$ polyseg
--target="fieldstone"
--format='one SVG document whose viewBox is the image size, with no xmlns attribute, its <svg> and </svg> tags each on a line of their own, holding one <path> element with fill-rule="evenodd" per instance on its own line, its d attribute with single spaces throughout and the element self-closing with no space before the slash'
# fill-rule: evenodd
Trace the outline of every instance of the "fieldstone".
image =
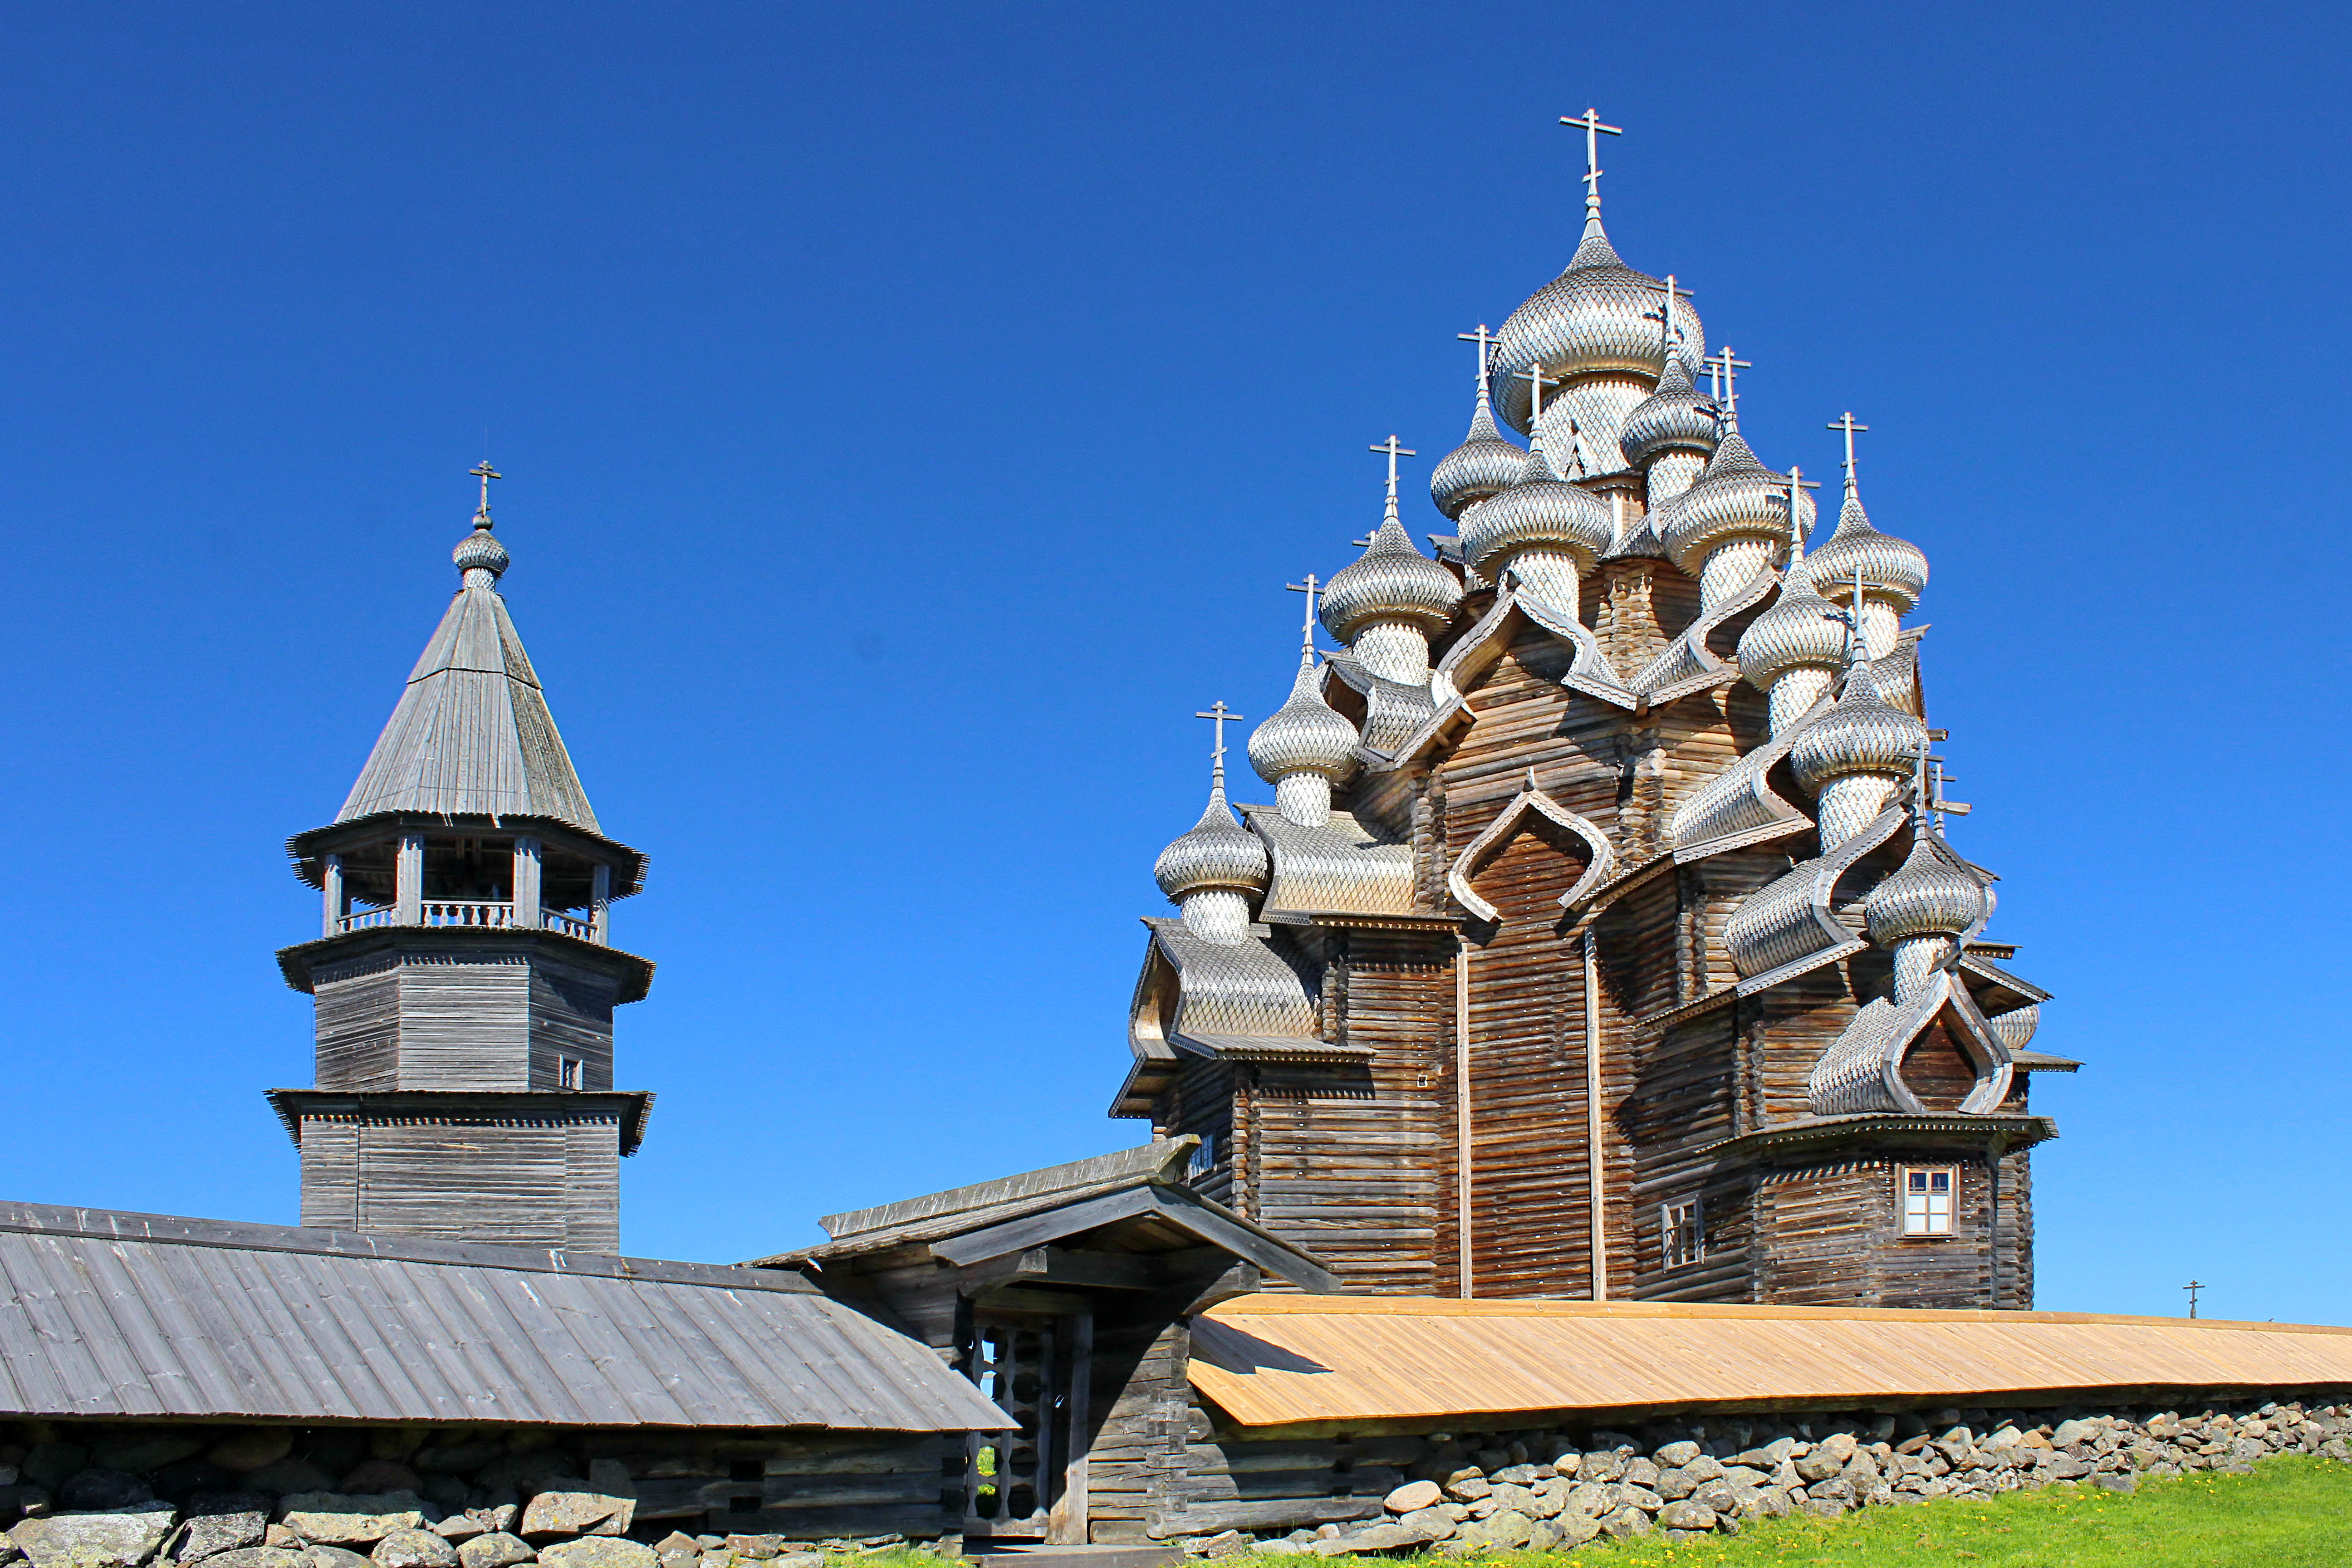
<svg viewBox="0 0 2352 1568">
<path fill-rule="evenodd" d="M 1620 1539 L 1650 1533 L 1654 1527 L 1649 1514 L 1636 1508 L 1624 1505 L 1599 1521 L 1600 1531 L 1616 1539 Z"/>
<path fill-rule="evenodd" d="M 1612 1451 L 1586 1452 L 1580 1457 L 1575 1478 L 1579 1482 L 1599 1484 L 1615 1481 L 1624 1471 L 1624 1456 Z"/>
<path fill-rule="evenodd" d="M 1617 1488 L 1618 1496 L 1622 1505 L 1634 1507 L 1647 1513 L 1654 1514 L 1665 1506 L 1665 1500 L 1650 1489 L 1627 1483 L 1620 1483 Z"/>
<path fill-rule="evenodd" d="M 1839 1432 L 1831 1434 L 1815 1445 L 1815 1451 L 1829 1453 L 1837 1458 L 1841 1465 L 1851 1458 L 1860 1446 L 1852 1433 Z"/>
<path fill-rule="evenodd" d="M 476 1485 L 485 1488 L 513 1487 L 526 1490 L 547 1489 L 560 1478 L 572 1474 L 577 1467 L 570 1455 L 560 1450 L 540 1447 L 505 1455 L 482 1467 L 474 1478 Z"/>
<path fill-rule="evenodd" d="M 828 1559 L 823 1551 L 786 1552 L 772 1561 L 780 1568 L 824 1568 Z"/>
<path fill-rule="evenodd" d="M 518 1537 L 501 1531 L 478 1536 L 459 1544 L 457 1553 L 462 1568 L 512 1568 L 516 1565 L 531 1562 L 534 1556 L 532 1548 Z"/>
<path fill-rule="evenodd" d="M 86 1468 L 67 1479 L 57 1489 L 57 1503 L 63 1509 L 93 1512 L 120 1510 L 152 1500 L 154 1492 L 142 1477 L 126 1470 L 105 1468 Z"/>
<path fill-rule="evenodd" d="M 1676 1468 L 1686 1465 L 1700 1456 L 1702 1450 L 1697 1443 L 1686 1440 L 1668 1444 L 1657 1449 L 1654 1456 L 1656 1464 L 1664 1470 Z"/>
<path fill-rule="evenodd" d="M 722 1549 L 707 1550 L 697 1561 L 697 1568 L 734 1568 L 737 1560 Z"/>
<path fill-rule="evenodd" d="M 1433 1506 L 1407 1513 L 1397 1520 L 1398 1526 L 1412 1532 L 1417 1540 L 1432 1543 L 1450 1539 L 1458 1532 L 1459 1523 L 1444 1509 Z"/>
<path fill-rule="evenodd" d="M 1717 1523 L 1717 1516 L 1713 1509 L 1693 1500 L 1669 1502 L 1656 1517 L 1656 1521 L 1662 1528 L 1695 1531 L 1712 1531 Z"/>
<path fill-rule="evenodd" d="M 1485 1476 L 1474 1468 L 1459 1470 L 1448 1478 L 1443 1488 L 1445 1495 L 1459 1502 L 1473 1502 L 1491 1495 L 1493 1488 Z"/>
<path fill-rule="evenodd" d="M 1433 1480 L 1417 1480 L 1405 1483 L 1388 1493 L 1384 1500 L 1384 1506 L 1389 1511 L 1402 1515 L 1433 1507 L 1444 1498 L 1443 1489 Z"/>
<path fill-rule="evenodd" d="M 206 1560 L 233 1551 L 265 1547 L 268 1521 L 266 1512 L 258 1509 L 249 1511 L 195 1511 L 192 1509 L 180 1540 L 171 1554 L 173 1560 L 184 1564 Z"/>
<path fill-rule="evenodd" d="M 267 1464 L 245 1474 L 242 1483 L 247 1487 L 278 1497 L 301 1493 L 331 1491 L 334 1479 L 305 1459 L 286 1458 Z"/>
<path fill-rule="evenodd" d="M 162 1510 L 58 1514 L 22 1521 L 8 1531 L 9 1538 L 32 1562 L 34 1568 L 133 1568 L 154 1554 L 175 1521 L 175 1511 L 167 1508 Z"/>
<path fill-rule="evenodd" d="M 2126 1493 L 2136 1491 L 2137 1477 L 2132 1472 L 2111 1473 L 2096 1476 L 2095 1484 L 2104 1490 Z"/>
<path fill-rule="evenodd" d="M 1640 1487 L 1647 1489 L 1654 1489 L 1661 1473 L 1660 1468 L 1654 1461 L 1640 1456 L 1628 1457 L 1620 1479 L 1623 1483 Z"/>
<path fill-rule="evenodd" d="M 1461 1528 L 1454 1539 L 1461 1542 L 1508 1550 L 1523 1549 L 1531 1539 L 1533 1521 L 1525 1515 L 1513 1510 L 1504 1510 Z"/>
<path fill-rule="evenodd" d="M 1333 1557 L 1363 1552 L 1386 1551 L 1422 1543 L 1419 1538 L 1397 1525 L 1382 1523 L 1347 1534 L 1317 1542 L 1310 1550 L 1318 1556 Z"/>
<path fill-rule="evenodd" d="M 1549 1522 L 1558 1535 L 1554 1550 L 1571 1550 L 1592 1540 L 1601 1532 L 1602 1526 L 1598 1520 L 1577 1512 L 1565 1512 Z"/>
<path fill-rule="evenodd" d="M 304 1555 L 300 1551 L 264 1545 L 238 1549 L 225 1552 L 206 1560 L 211 1568 L 305 1568 Z"/>
<path fill-rule="evenodd" d="M 1753 1468 L 1768 1474 L 1790 1458 L 1798 1445 L 1795 1439 L 1784 1436 L 1759 1447 L 1733 1455 L 1732 1465 Z"/>
<path fill-rule="evenodd" d="M 343 1546 L 372 1546 L 395 1530 L 421 1528 L 423 1521 L 422 1500 L 410 1491 L 365 1495 L 310 1492 L 289 1495 L 281 1500 L 281 1521 L 311 1543 Z"/>
<path fill-rule="evenodd" d="M 368 1559 L 364 1556 L 342 1547 L 328 1544 L 310 1544 L 304 1549 L 305 1568 L 367 1568 Z"/>
<path fill-rule="evenodd" d="M 281 1427 L 263 1427 L 235 1432 L 217 1440 L 203 1451 L 204 1460 L 240 1474 L 256 1470 L 287 1458 L 292 1449 L 292 1430 Z"/>
<path fill-rule="evenodd" d="M 18 1465 L 20 1479 L 53 1490 L 69 1476 L 86 1468 L 89 1461 L 89 1450 L 78 1445 L 43 1441 L 33 1446 Z"/>
<path fill-rule="evenodd" d="M 304 1543 L 297 1533 L 281 1524 L 272 1523 L 267 1527 L 262 1544 L 268 1547 L 292 1550 L 300 1552 L 304 1548 Z"/>
<path fill-rule="evenodd" d="M 1696 1490 L 1699 1483 L 1680 1466 L 1663 1472 L 1654 1489 L 1663 1498 L 1670 1502 L 1685 1499 Z"/>
<path fill-rule="evenodd" d="M 424 1529 L 396 1530 L 378 1542 L 369 1556 L 377 1568 L 456 1568 L 459 1561 L 456 1548 L 445 1538 Z"/>
<path fill-rule="evenodd" d="M 598 1535 L 557 1542 L 540 1549 L 539 1561 L 546 1568 L 657 1568 L 657 1559 L 649 1546 L 617 1536 Z"/>
<path fill-rule="evenodd" d="M 1822 1482 L 1838 1474 L 1844 1468 L 1844 1459 L 1817 1449 L 1792 1462 L 1795 1474 L 1804 1482 L 1810 1484 Z"/>
<path fill-rule="evenodd" d="M 492 1507 L 471 1507 L 466 1510 L 466 1516 L 481 1523 L 486 1532 L 510 1532 L 520 1514 L 520 1506 L 517 1504 L 503 1504 Z"/>
<path fill-rule="evenodd" d="M 527 1540 L 577 1535 L 622 1535 L 633 1522 L 635 1500 L 586 1491 L 544 1491 L 532 1498 L 523 1512 L 520 1531 Z"/>
<path fill-rule="evenodd" d="M 459 1511 L 425 1527 L 445 1541 L 454 1543 L 460 1542 L 487 1532 L 487 1528 L 480 1521 Z"/>
<path fill-rule="evenodd" d="M 407 1465 L 393 1459 L 372 1458 L 358 1464 L 342 1478 L 339 1489 L 347 1494 L 365 1494 L 395 1491 L 422 1491 L 423 1479 Z"/>
</svg>

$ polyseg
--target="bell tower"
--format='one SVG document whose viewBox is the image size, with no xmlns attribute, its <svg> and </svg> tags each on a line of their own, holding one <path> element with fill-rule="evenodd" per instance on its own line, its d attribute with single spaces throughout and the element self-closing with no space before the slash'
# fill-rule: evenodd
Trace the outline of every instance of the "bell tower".
<svg viewBox="0 0 2352 1568">
<path fill-rule="evenodd" d="M 654 965 L 610 945 L 610 905 L 641 888 L 646 857 L 602 833 L 498 586 L 510 558 L 492 531 L 487 462 L 473 531 L 452 553 L 462 582 L 336 819 L 288 841 L 297 875 L 323 898 L 320 936 L 278 953 L 288 984 L 315 998 L 316 1085 L 268 1092 L 301 1155 L 300 1224 L 374 1233 L 613 1253 L 618 1250 L 618 1160 L 638 1147 L 654 1095 L 614 1089 L 613 1010 L 646 994 Z"/>
</svg>

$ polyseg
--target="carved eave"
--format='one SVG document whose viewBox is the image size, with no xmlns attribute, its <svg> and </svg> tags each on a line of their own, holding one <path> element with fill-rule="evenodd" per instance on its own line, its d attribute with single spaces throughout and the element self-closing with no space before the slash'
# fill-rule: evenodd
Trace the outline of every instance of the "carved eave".
<svg viewBox="0 0 2352 1568">
<path fill-rule="evenodd" d="M 1962 1114 L 1979 1116 L 1992 1113 L 2008 1098 L 2012 1079 L 2012 1058 L 1962 984 L 1947 970 L 1934 974 L 1917 995 L 1905 1002 L 1877 997 L 1860 1009 L 1811 1069 L 1808 1091 L 1812 1110 L 1822 1115 L 1886 1112 L 1917 1115 L 1928 1112 L 1901 1075 L 1905 1060 L 1920 1036 L 1939 1022 L 1966 1056 L 1976 1076 L 1975 1085 L 1957 1109 Z"/>
<path fill-rule="evenodd" d="M 1185 1055 L 1221 1060 L 1270 1062 L 1358 1062 L 1372 1055 L 1369 1047 L 1328 1042 L 1317 1034 L 1317 1005 L 1297 969 L 1275 948 L 1272 931 L 1260 924 L 1240 943 L 1206 942 L 1175 919 L 1146 919 L 1153 938 L 1130 1009 L 1129 1040 L 1142 1075 L 1173 1074 L 1175 1059 Z"/>
<path fill-rule="evenodd" d="M 264 1093 L 296 1146 L 301 1145 L 301 1123 L 307 1120 L 509 1124 L 518 1121 L 574 1121 L 610 1113 L 618 1121 L 621 1155 L 633 1155 L 641 1144 L 656 1096 L 652 1091 L 583 1090 L 530 1091 L 453 1090 L 342 1091 L 310 1089 L 272 1089 Z"/>
<path fill-rule="evenodd" d="M 549 848 L 573 853 L 613 867 L 612 900 L 626 897 L 643 890 L 649 858 L 640 850 L 551 817 L 520 815 L 449 815 L 390 810 L 306 831 L 285 841 L 296 876 L 313 889 L 322 889 L 321 856 L 379 844 L 405 831 L 436 834 L 527 834 L 540 838 Z"/>
<path fill-rule="evenodd" d="M 1866 855 L 1887 843 L 1909 820 L 1906 807 L 1892 803 L 1872 823 L 1828 854 L 1800 864 L 1748 898 L 1725 925 L 1725 945 L 1744 974 L 1737 988 L 1741 994 L 1754 994 L 1789 982 L 1864 949 L 1868 944 L 1856 930 L 1839 919 L 1832 904 L 1839 881 Z"/>
<path fill-rule="evenodd" d="M 1740 616 L 1757 608 L 1780 583 L 1780 574 L 1766 565 L 1717 608 L 1701 616 L 1675 638 L 1629 683 L 1652 707 L 1662 707 L 1682 698 L 1733 685 L 1742 677 L 1738 666 L 1707 647 L 1709 638 Z"/>
<path fill-rule="evenodd" d="M 1778 1123 L 1710 1144 L 1696 1152 L 1717 1162 L 1813 1156 L 1838 1150 L 1885 1148 L 1983 1152 L 1997 1146 L 2000 1152 L 2029 1148 L 2061 1136 L 2053 1120 L 2041 1116 L 2005 1114 L 2000 1115 L 1927 1114 L 1865 1114 L 1812 1117 Z"/>
<path fill-rule="evenodd" d="M 1272 871 L 1260 918 L 1268 923 L 1296 924 L 1322 916 L 1437 917 L 1417 900 L 1412 847 L 1376 833 L 1349 813 L 1334 809 L 1324 826 L 1304 826 L 1289 821 L 1274 806 L 1246 804 L 1239 808 L 1244 822 L 1266 844 Z"/>
<path fill-rule="evenodd" d="M 277 959 L 289 988 L 308 994 L 314 994 L 312 971 L 325 962 L 341 963 L 378 952 L 436 953 L 484 951 L 541 951 L 572 963 L 612 971 L 617 979 L 615 1004 L 625 1004 L 645 998 L 656 965 L 638 955 L 566 934 L 550 928 L 378 925 L 278 949 Z"/>
<path fill-rule="evenodd" d="M 1475 892 L 1471 881 L 1486 860 L 1506 845 L 1529 814 L 1538 816 L 1577 836 L 1591 852 L 1589 866 L 1578 881 L 1558 901 L 1560 907 L 1573 910 L 1607 880 L 1615 867 L 1615 856 L 1606 832 L 1582 816 L 1570 811 L 1534 786 L 1531 780 L 1464 850 L 1447 872 L 1447 888 L 1458 903 L 1482 921 L 1494 922 L 1501 918 L 1498 909 Z"/>
</svg>

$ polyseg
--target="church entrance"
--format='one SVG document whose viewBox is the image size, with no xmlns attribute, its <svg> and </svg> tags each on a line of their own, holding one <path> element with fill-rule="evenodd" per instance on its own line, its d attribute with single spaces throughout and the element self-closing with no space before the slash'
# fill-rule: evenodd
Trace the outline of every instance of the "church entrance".
<svg viewBox="0 0 2352 1568">
<path fill-rule="evenodd" d="M 1007 1414 L 1006 1430 L 970 1435 L 963 1477 L 963 1533 L 969 1538 L 1082 1544 L 1086 1539 L 1084 1463 L 1087 1386 L 1091 1375 L 1092 1311 L 1055 1314 L 1004 1311 L 973 1308 L 960 1336 L 961 1363 L 973 1382 Z"/>
</svg>

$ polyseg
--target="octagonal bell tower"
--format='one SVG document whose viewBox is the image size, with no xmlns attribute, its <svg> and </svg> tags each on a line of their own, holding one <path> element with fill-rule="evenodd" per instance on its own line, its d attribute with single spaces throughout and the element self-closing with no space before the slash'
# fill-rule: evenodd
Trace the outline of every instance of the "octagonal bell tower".
<svg viewBox="0 0 2352 1568">
<path fill-rule="evenodd" d="M 645 856 L 602 833 L 497 584 L 510 559 L 491 531 L 487 463 L 473 531 L 453 552 L 462 582 L 335 821 L 289 840 L 298 876 L 323 896 L 321 935 L 278 954 L 288 984 L 315 998 L 316 1085 L 268 1093 L 301 1153 L 301 1224 L 445 1240 L 497 1242 L 610 1253 L 619 1249 L 618 1161 L 639 1145 L 653 1094 L 614 1089 L 613 1011 L 646 994 L 654 965 L 610 945 L 610 905 L 642 886 Z"/>
</svg>

